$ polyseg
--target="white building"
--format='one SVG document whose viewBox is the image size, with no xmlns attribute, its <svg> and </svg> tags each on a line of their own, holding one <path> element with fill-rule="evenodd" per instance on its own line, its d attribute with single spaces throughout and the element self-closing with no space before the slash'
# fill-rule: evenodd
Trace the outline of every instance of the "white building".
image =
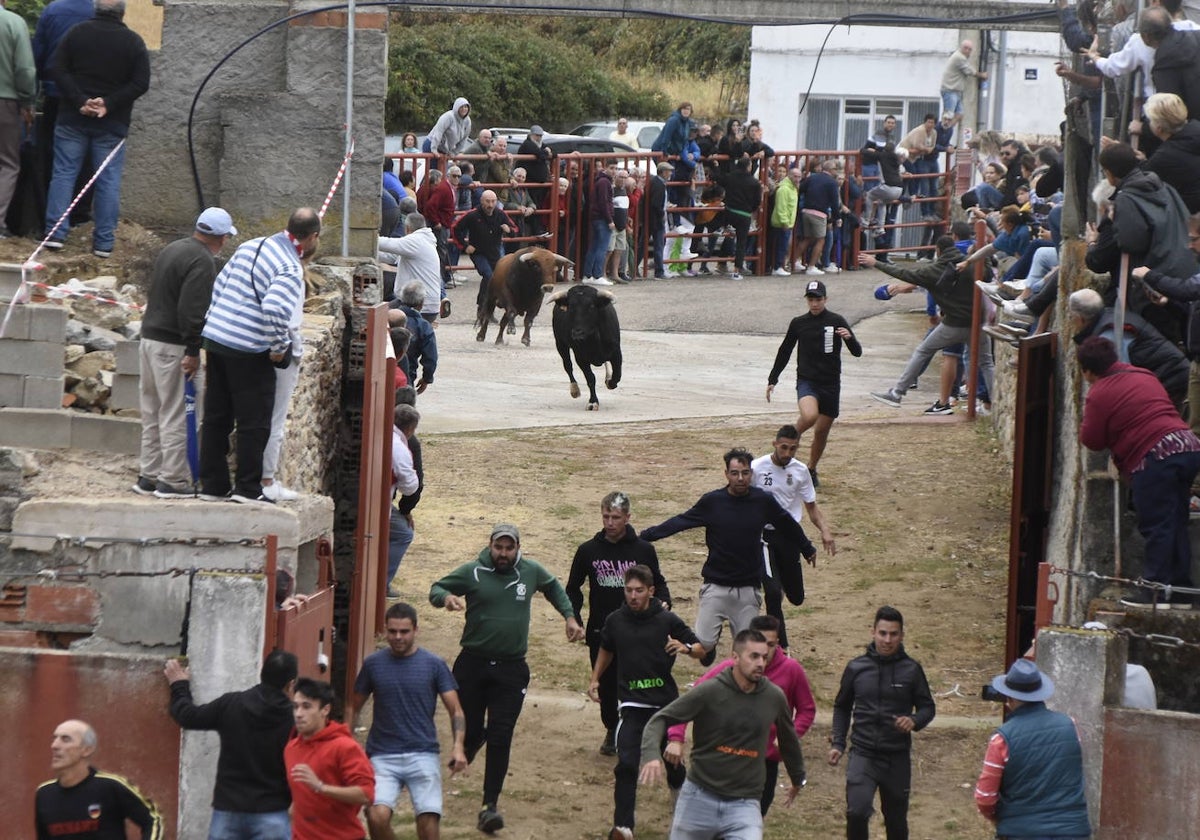
<svg viewBox="0 0 1200 840">
<path fill-rule="evenodd" d="M 762 121 L 765 140 L 777 149 L 858 149 L 889 113 L 897 117 L 899 137 L 919 123 L 925 113 L 941 114 L 940 82 L 947 59 L 965 37 L 976 42 L 975 62 L 979 59 L 979 33 L 958 30 L 840 26 L 830 36 L 818 66 L 817 56 L 828 30 L 827 26 L 753 27 L 748 116 Z M 981 103 L 987 114 L 981 127 L 1009 133 L 1058 135 L 1065 103 L 1064 87 L 1054 68 L 1065 50 L 1057 33 L 993 32 L 987 34 L 997 51 L 992 53 L 987 99 Z M 1006 57 L 1001 67 L 998 57 L 1003 36 Z M 805 92 L 812 87 L 806 108 Z"/>
</svg>

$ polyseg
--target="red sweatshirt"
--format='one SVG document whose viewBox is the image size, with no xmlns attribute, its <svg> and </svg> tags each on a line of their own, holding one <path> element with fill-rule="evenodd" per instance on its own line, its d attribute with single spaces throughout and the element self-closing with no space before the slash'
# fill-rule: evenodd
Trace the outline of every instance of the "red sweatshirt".
<svg viewBox="0 0 1200 840">
<path fill-rule="evenodd" d="M 815 718 L 816 707 L 806 673 L 802 665 L 787 655 L 785 650 L 777 648 L 775 655 L 764 671 L 764 676 L 783 691 L 788 703 L 794 714 L 795 731 L 798 738 L 803 736 L 811 726 Z M 733 665 L 735 660 L 731 658 L 716 665 L 694 682 L 697 685 L 712 678 Z M 766 760 L 776 762 L 781 761 L 774 726 L 772 726 L 769 738 L 769 747 Z M 683 742 L 686 737 L 686 724 L 678 724 L 668 728 L 668 741 Z"/>
<path fill-rule="evenodd" d="M 292 779 L 292 769 L 299 764 L 307 764 L 324 784 L 337 787 L 354 786 L 361 787 L 370 802 L 374 800 L 375 784 L 373 769 L 364 751 L 343 723 L 332 722 L 309 739 L 303 739 L 294 733 L 285 748 L 284 757 L 292 798 L 292 840 L 363 840 L 366 834 L 359 816 L 363 806 L 338 802 Z"/>
<path fill-rule="evenodd" d="M 1088 389 L 1080 431 L 1080 440 L 1086 448 L 1098 451 L 1108 448 L 1118 469 L 1125 475 L 1139 465 L 1152 448 L 1168 433 L 1189 429 L 1179 415 L 1159 380 L 1148 370 L 1118 362 L 1103 376 L 1092 382 Z"/>
</svg>

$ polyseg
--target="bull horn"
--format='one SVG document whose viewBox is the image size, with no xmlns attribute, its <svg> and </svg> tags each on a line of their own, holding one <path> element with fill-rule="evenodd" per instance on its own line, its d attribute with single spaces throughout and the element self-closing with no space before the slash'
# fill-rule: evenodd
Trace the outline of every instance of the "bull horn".
<svg viewBox="0 0 1200 840">
<path fill-rule="evenodd" d="M 615 301 L 615 296 L 610 292 L 603 290 L 597 290 L 597 295 L 611 301 Z"/>
<path fill-rule="evenodd" d="M 562 266 L 570 267 L 574 267 L 574 262 L 563 256 L 558 254 L 554 254 L 554 258 L 557 265 Z"/>
<path fill-rule="evenodd" d="M 561 300 L 566 297 L 568 290 L 564 289 L 553 294 L 549 297 L 545 299 L 545 303 L 553 304 Z"/>
<path fill-rule="evenodd" d="M 518 260 L 522 262 L 527 262 L 533 257 L 534 253 L 531 251 L 519 255 Z"/>
</svg>

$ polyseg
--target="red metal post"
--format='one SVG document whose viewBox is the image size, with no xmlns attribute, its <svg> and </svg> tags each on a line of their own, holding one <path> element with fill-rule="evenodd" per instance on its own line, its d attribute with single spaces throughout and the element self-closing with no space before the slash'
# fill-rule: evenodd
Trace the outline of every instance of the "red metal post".
<svg viewBox="0 0 1200 840">
<path fill-rule="evenodd" d="M 276 584 L 278 563 L 278 536 L 274 534 L 268 534 L 265 541 L 265 558 L 264 571 L 267 585 L 263 648 L 262 655 L 264 659 L 277 645 L 277 625 L 275 613 L 275 607 L 277 590 Z"/>
</svg>

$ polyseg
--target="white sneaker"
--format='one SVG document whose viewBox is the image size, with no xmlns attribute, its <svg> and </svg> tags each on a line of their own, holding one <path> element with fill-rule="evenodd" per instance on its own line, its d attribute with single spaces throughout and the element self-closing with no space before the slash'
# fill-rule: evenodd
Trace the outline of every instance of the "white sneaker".
<svg viewBox="0 0 1200 840">
<path fill-rule="evenodd" d="M 605 277 L 597 277 L 595 278 L 585 278 L 583 282 L 588 285 L 601 286 L 610 286 L 615 285 Z"/>
<path fill-rule="evenodd" d="M 793 267 L 796 272 L 801 272 L 805 271 L 806 267 L 800 260 L 796 260 L 793 264 Z"/>
<path fill-rule="evenodd" d="M 823 275 L 825 272 L 813 264 L 806 269 L 805 274 L 810 275 Z"/>
<path fill-rule="evenodd" d="M 781 267 L 776 269 L 772 273 L 773 276 L 781 277 L 790 276 L 790 272 L 785 269 Z"/>
<path fill-rule="evenodd" d="M 270 484 L 262 484 L 262 491 L 263 496 L 274 502 L 297 500 L 300 496 L 299 493 L 288 488 L 277 482 L 273 482 Z"/>
<path fill-rule="evenodd" d="M 836 274 L 841 272 L 841 267 L 835 264 L 830 264 L 823 269 L 825 273 L 832 273 Z"/>
</svg>

